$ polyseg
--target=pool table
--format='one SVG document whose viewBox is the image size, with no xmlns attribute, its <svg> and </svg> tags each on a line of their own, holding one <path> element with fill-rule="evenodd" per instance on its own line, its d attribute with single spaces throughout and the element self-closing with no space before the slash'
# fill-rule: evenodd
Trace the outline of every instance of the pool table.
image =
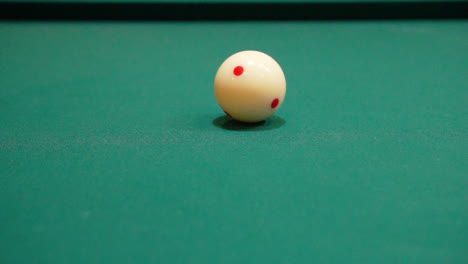
<svg viewBox="0 0 468 264">
<path fill-rule="evenodd" d="M 226 263 L 370 263 L 447 264 L 468 263 L 468 20 L 243 21 L 34 21 L 6 20 L 0 23 L 0 263 Z M 226 116 L 216 102 L 213 85 L 215 73 L 225 58 L 240 50 L 260 50 L 273 56 L 283 68 L 288 83 L 285 103 L 274 116 L 259 124 L 249 125 L 236 122 Z"/>
</svg>

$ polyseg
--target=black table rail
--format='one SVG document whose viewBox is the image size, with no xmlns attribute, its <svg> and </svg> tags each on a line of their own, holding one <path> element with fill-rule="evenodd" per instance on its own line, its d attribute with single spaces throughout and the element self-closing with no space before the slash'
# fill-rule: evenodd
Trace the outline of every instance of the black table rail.
<svg viewBox="0 0 468 264">
<path fill-rule="evenodd" d="M 251 20 L 255 21 L 262 20 L 383 20 L 406 19 L 468 19 L 468 1 L 409 2 L 355 2 L 273 3 L 134 3 L 91 3 L 75 2 L 71 3 L 43 2 L 0 2 L 0 20 L 7 20 L 113 20 L 182 21 L 207 21 L 211 20 L 228 21 Z"/>
</svg>

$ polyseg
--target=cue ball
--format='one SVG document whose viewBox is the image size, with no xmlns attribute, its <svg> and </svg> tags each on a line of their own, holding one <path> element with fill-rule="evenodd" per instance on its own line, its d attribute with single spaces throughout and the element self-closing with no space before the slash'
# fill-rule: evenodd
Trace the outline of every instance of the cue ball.
<svg viewBox="0 0 468 264">
<path fill-rule="evenodd" d="M 286 92 L 286 80 L 282 69 L 278 63 L 270 56 L 262 52 L 249 50 L 236 53 L 225 60 L 219 68 L 216 75 L 214 84 L 216 98 L 220 106 L 228 116 L 238 121 L 251 123 L 265 120 L 276 112 L 280 107 L 284 100 Z"/>
</svg>

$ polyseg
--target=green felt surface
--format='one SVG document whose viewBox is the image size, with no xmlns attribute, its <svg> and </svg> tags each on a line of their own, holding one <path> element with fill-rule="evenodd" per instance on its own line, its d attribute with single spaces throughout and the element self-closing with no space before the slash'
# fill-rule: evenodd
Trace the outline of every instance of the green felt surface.
<svg viewBox="0 0 468 264">
<path fill-rule="evenodd" d="M 396 22 L 267 23 L 0 23 L 0 191 L 0 263 L 397 263 L 468 263 L 467 162 L 468 22 Z M 218 66 L 230 54 L 243 49 L 256 49 L 269 53 L 283 66 L 288 82 L 286 101 L 275 117 L 261 126 L 247 127 L 231 123 L 224 117 L 214 98 L 213 79 Z"/>
</svg>

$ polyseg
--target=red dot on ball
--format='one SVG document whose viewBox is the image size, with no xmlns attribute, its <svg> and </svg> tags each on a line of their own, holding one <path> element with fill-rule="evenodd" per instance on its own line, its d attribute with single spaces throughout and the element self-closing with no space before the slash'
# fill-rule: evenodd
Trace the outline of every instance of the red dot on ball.
<svg viewBox="0 0 468 264">
<path fill-rule="evenodd" d="M 277 107 L 279 103 L 279 99 L 275 98 L 272 102 L 271 104 L 271 108 L 276 108 Z"/>
<path fill-rule="evenodd" d="M 239 76 L 243 73 L 244 69 L 242 66 L 237 66 L 236 68 L 235 66 L 233 73 L 237 76 Z"/>
</svg>

